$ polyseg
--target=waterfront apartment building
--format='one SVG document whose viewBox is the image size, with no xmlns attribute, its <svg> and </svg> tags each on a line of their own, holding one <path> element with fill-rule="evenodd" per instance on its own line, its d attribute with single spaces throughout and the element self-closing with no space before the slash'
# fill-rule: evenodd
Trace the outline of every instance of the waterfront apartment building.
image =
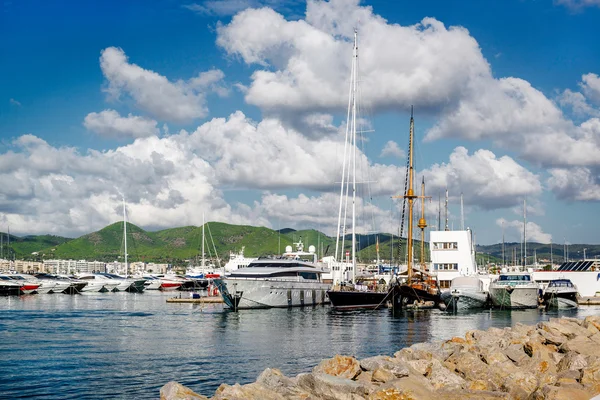
<svg viewBox="0 0 600 400">
<path fill-rule="evenodd" d="M 20 273 L 32 273 L 45 272 L 44 265 L 40 262 L 34 261 L 14 260 L 0 259 L 0 271 L 8 271 Z"/>
<path fill-rule="evenodd" d="M 58 259 L 54 260 L 44 260 L 44 270 L 49 273 L 64 274 L 84 273 L 101 272 L 105 272 L 105 263 L 98 261 L 74 260 L 65 260 Z"/>
</svg>

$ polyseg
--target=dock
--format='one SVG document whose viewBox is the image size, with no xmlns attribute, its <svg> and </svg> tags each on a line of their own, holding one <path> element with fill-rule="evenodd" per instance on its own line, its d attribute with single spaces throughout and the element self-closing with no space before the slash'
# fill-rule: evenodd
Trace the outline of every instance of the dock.
<svg viewBox="0 0 600 400">
<path fill-rule="evenodd" d="M 582 297 L 578 298 L 578 304 L 581 305 L 600 305 L 600 297 Z"/>
<path fill-rule="evenodd" d="M 177 297 L 173 298 L 169 298 L 165 301 L 168 303 L 185 303 L 198 304 L 223 303 L 223 299 L 219 296 L 209 296 L 211 297 L 189 298 L 191 297 L 185 298 L 181 298 Z"/>
</svg>

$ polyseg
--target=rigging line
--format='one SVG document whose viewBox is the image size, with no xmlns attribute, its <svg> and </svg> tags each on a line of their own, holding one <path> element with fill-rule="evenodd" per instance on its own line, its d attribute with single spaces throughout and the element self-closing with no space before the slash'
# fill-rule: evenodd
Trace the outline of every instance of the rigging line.
<svg viewBox="0 0 600 400">
<path fill-rule="evenodd" d="M 218 255 L 214 241 L 212 235 L 210 228 L 210 224 L 208 222 L 207 225 L 206 223 L 208 230 L 209 234 L 209 238 L 210 237 L 214 252 L 217 263 L 218 268 L 221 268 L 221 261 Z"/>
</svg>

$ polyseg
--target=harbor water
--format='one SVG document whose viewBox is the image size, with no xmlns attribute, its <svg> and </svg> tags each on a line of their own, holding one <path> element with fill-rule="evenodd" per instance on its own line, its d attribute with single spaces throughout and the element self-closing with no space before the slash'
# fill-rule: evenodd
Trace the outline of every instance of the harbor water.
<svg viewBox="0 0 600 400">
<path fill-rule="evenodd" d="M 534 309 L 521 311 L 487 310 L 465 314 L 450 314 L 435 310 L 392 313 L 389 309 L 373 311 L 337 312 L 326 306 L 287 309 L 245 310 L 236 313 L 225 310 L 221 304 L 172 304 L 165 301 L 174 294 L 154 293 L 107 293 L 79 295 L 36 295 L 0 298 L 0 398 L 95 399 L 118 398 L 158 398 L 159 388 L 172 379 L 206 396 L 211 396 L 220 383 L 250 383 L 267 367 L 278 368 L 289 376 L 308 371 L 321 360 L 337 354 L 352 355 L 361 358 L 383 354 L 391 355 L 400 349 L 415 343 L 461 336 L 468 330 L 510 326 L 518 323 L 531 324 L 557 316 L 582 317 L 599 313 L 600 307 L 587 306 L 568 312 L 551 312 Z"/>
</svg>

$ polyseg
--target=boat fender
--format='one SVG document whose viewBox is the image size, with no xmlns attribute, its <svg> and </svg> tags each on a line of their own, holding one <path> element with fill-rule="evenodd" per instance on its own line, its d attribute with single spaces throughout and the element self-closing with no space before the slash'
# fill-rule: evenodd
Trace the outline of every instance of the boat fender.
<svg viewBox="0 0 600 400">
<path fill-rule="evenodd" d="M 213 296 L 218 296 L 218 288 L 216 287 L 214 287 L 212 293 Z"/>
</svg>

